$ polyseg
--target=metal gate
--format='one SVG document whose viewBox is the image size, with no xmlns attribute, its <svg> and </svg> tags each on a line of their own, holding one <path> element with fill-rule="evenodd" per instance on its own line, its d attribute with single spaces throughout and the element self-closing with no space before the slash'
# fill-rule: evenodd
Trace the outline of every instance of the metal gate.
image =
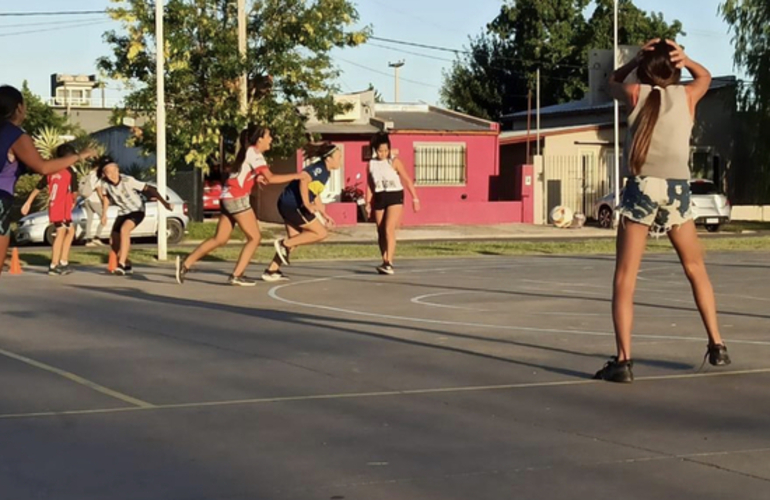
<svg viewBox="0 0 770 500">
<path fill-rule="evenodd" d="M 581 212 L 590 218 L 596 202 L 606 195 L 610 193 L 612 189 L 611 176 L 614 169 L 614 158 L 611 154 L 602 156 L 593 151 L 586 151 L 577 155 L 563 156 L 544 156 L 543 160 L 546 215 L 555 207 L 561 205 L 567 206 L 575 212 Z"/>
</svg>

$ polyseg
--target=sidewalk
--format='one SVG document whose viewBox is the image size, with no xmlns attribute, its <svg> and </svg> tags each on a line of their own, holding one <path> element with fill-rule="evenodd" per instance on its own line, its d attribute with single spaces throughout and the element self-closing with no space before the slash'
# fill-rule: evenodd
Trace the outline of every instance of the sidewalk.
<svg viewBox="0 0 770 500">
<path fill-rule="evenodd" d="M 398 231 L 398 241 L 467 240 L 545 239 L 579 238 L 615 238 L 615 231 L 594 227 L 585 227 L 578 229 L 560 229 L 555 227 L 516 223 L 492 225 L 451 225 L 404 227 Z M 370 223 L 347 227 L 343 227 L 332 230 L 327 242 L 352 243 L 363 243 L 376 242 L 376 232 L 375 225 Z M 269 229 L 275 234 L 283 233 L 283 226 L 278 224 L 261 223 L 262 228 Z"/>
</svg>

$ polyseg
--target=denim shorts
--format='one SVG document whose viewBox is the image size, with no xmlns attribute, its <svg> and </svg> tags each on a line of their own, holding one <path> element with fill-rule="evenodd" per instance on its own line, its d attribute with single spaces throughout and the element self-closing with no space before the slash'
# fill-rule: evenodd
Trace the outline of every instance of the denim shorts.
<svg viewBox="0 0 770 500">
<path fill-rule="evenodd" d="M 665 179 L 653 177 L 631 177 L 627 180 L 618 211 L 621 218 L 625 218 L 652 228 L 656 231 L 668 232 L 673 228 L 693 219 L 691 207 L 691 194 L 688 180 Z"/>
</svg>

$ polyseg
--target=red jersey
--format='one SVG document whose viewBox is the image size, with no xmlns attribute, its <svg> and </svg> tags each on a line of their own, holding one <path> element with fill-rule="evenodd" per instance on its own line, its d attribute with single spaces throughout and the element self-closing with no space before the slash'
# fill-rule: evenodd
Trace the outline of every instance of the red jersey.
<svg viewBox="0 0 770 500">
<path fill-rule="evenodd" d="M 249 147 L 243 163 L 238 171 L 231 174 L 225 184 L 220 199 L 234 199 L 249 196 L 258 177 L 268 170 L 270 170 L 262 154 L 253 147 Z"/>
<path fill-rule="evenodd" d="M 77 178 L 75 173 L 70 169 L 65 169 L 53 174 L 48 175 L 38 183 L 37 189 L 43 189 L 47 185 L 49 193 L 49 219 L 53 223 L 72 220 L 71 214 L 74 200 L 74 195 L 77 191 Z"/>
</svg>

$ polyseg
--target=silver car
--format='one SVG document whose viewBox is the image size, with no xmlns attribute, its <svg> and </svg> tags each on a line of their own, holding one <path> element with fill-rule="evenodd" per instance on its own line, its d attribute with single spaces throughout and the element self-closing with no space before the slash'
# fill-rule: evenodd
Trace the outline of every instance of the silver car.
<svg viewBox="0 0 770 500">
<path fill-rule="evenodd" d="M 714 182 L 704 179 L 695 179 L 690 182 L 693 217 L 696 224 L 704 226 L 708 232 L 717 232 L 721 225 L 731 221 L 731 207 L 729 201 L 725 195 L 720 193 Z M 614 193 L 610 193 L 596 202 L 593 208 L 592 218 L 597 221 L 601 227 L 611 228 L 613 223 Z"/>
<path fill-rule="evenodd" d="M 52 245 L 55 235 L 55 228 L 49 221 L 47 210 L 31 214 L 21 219 L 15 233 L 16 244 L 48 243 Z M 187 205 L 177 193 L 168 188 L 167 195 L 169 202 L 173 206 L 173 210 L 167 214 L 167 228 L 168 242 L 173 244 L 178 243 L 183 239 L 189 221 Z M 142 223 L 132 232 L 132 237 L 138 238 L 145 237 L 157 237 L 157 222 L 158 205 L 157 201 L 148 201 L 145 208 L 146 216 Z M 76 226 L 76 241 L 81 240 L 85 234 L 86 212 L 83 206 L 83 199 L 79 198 L 72 212 L 73 222 Z M 118 215 L 118 206 L 110 205 L 108 211 L 107 224 L 97 237 L 108 240 L 114 222 Z M 99 217 L 96 213 L 90 222 L 94 232 L 98 228 Z"/>
</svg>

